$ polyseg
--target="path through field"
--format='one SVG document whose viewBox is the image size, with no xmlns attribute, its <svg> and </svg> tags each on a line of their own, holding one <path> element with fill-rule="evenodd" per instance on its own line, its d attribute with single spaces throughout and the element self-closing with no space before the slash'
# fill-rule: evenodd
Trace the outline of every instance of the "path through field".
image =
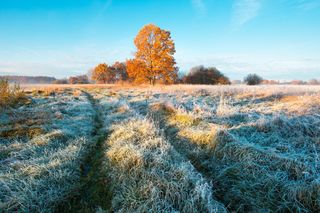
<svg viewBox="0 0 320 213">
<path fill-rule="evenodd" d="M 104 152 L 103 145 L 106 139 L 108 134 L 104 125 L 103 116 L 102 110 L 98 100 L 94 99 L 94 97 L 88 92 L 84 92 L 88 98 L 94 110 L 94 126 L 92 134 L 92 139 L 95 144 L 91 149 L 84 161 L 80 166 L 81 168 L 81 179 L 80 181 L 81 187 L 79 191 L 75 197 L 72 197 L 61 205 L 56 208 L 56 212 L 95 212 L 100 209 L 103 209 L 107 211 L 111 208 L 111 193 L 109 187 L 108 179 L 107 175 L 104 171 L 103 167 L 102 162 L 104 158 Z"/>
</svg>

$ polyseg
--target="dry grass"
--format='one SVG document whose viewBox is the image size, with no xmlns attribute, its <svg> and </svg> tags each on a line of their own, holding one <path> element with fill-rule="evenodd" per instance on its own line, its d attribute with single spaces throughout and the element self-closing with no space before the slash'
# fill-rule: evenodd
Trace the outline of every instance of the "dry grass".
<svg viewBox="0 0 320 213">
<path fill-rule="evenodd" d="M 0 78 L 0 110 L 2 110 L 5 108 L 11 107 L 22 103 L 26 103 L 27 102 L 27 98 L 22 90 L 21 90 L 19 85 L 14 85 L 10 87 L 10 86 L 7 80 L 3 79 Z"/>
<path fill-rule="evenodd" d="M 108 141 L 109 148 L 106 153 L 108 160 L 108 167 L 111 171 L 111 176 L 114 188 L 113 207 L 116 211 L 125 212 L 171 212 L 175 211 L 184 212 L 225 212 L 224 207 L 213 199 L 211 186 L 196 172 L 191 164 L 186 162 L 165 140 L 158 135 L 155 127 L 148 120 L 132 119 L 131 120 L 118 124 L 113 127 L 113 132 Z"/>
<path fill-rule="evenodd" d="M 4 111 L 0 120 L 1 131 L 0 140 L 2 145 L 0 149 L 0 195 L 1 211 L 16 212 L 52 212 L 55 206 L 73 193 L 78 187 L 80 175 L 80 162 L 90 146 L 90 139 L 92 128 L 92 117 L 93 111 L 85 96 L 81 94 L 78 100 L 71 96 L 63 94 L 46 97 L 34 97 L 32 105 L 30 105 L 8 111 Z M 53 116 L 58 112 L 64 115 L 61 117 Z"/>
<path fill-rule="evenodd" d="M 106 144 L 105 167 L 105 172 L 110 176 L 113 196 L 112 201 L 112 210 L 119 212 L 170 212 L 174 211 L 191 212 L 221 212 L 225 211 L 224 207 L 213 199 L 211 185 L 202 178 L 200 174 L 195 171 L 191 164 L 184 160 L 173 148 L 169 143 L 162 138 L 160 133 L 150 120 L 143 118 L 138 112 L 134 110 L 126 100 L 118 100 L 117 95 L 107 96 L 100 99 L 101 109 L 104 113 L 105 123 L 107 131 L 111 132 Z"/>
<path fill-rule="evenodd" d="M 318 211 L 320 206 L 317 181 L 319 172 L 318 160 L 320 130 L 318 125 L 320 121 L 320 116 L 316 114 L 319 107 L 316 100 L 310 102 L 309 95 L 304 95 L 297 98 L 286 99 L 288 111 L 281 109 L 284 114 L 280 115 L 275 111 L 267 116 L 266 111 L 259 109 L 266 106 L 275 106 L 279 105 L 278 99 L 261 97 L 246 102 L 230 97 L 227 101 L 222 97 L 218 98 L 219 102 L 213 105 L 214 110 L 211 111 L 211 116 L 205 113 L 201 115 L 198 105 L 193 104 L 193 109 L 186 103 L 180 102 L 175 99 L 168 100 L 159 107 L 157 103 L 151 109 L 152 116 L 161 122 L 167 136 L 172 142 L 179 152 L 185 154 L 198 169 L 215 183 L 216 189 L 215 194 L 230 210 L 243 212 L 252 211 L 290 211 L 299 212 Z M 307 110 L 298 115 L 291 114 L 290 104 L 297 101 L 310 104 L 304 106 Z M 311 94 L 316 97 L 319 94 Z M 212 126 L 216 127 L 213 132 Z"/>
<path fill-rule="evenodd" d="M 25 88 L 32 101 L 29 105 L 5 111 L 0 114 L 0 168 L 0 211 L 23 212 L 40 210 L 50 212 L 66 198 L 74 195 L 79 188 L 83 159 L 97 134 L 106 138 L 105 145 L 100 149 L 103 165 L 100 172 L 110 179 L 98 178 L 99 186 L 105 186 L 106 191 L 110 191 L 110 195 L 103 198 L 93 190 L 90 194 L 111 205 L 92 205 L 97 212 L 111 211 L 120 212 L 222 212 L 227 209 L 231 212 L 320 212 L 319 167 L 320 139 L 320 86 L 198 86 L 180 85 L 166 86 L 94 85 L 38 85 L 34 90 L 29 86 Z M 94 110 L 81 89 L 91 93 L 97 101 Z M 104 123 L 99 125 L 99 132 L 92 131 L 98 125 L 93 122 L 97 110 Z M 94 176 L 90 176 L 88 183 L 95 183 Z M 88 190 L 95 189 L 91 185 Z"/>
<path fill-rule="evenodd" d="M 26 127 L 20 126 L 14 129 L 3 129 L 0 133 L 0 137 L 9 138 L 13 138 L 26 137 L 33 138 L 40 135 L 44 134 L 44 130 L 39 127 Z"/>
</svg>

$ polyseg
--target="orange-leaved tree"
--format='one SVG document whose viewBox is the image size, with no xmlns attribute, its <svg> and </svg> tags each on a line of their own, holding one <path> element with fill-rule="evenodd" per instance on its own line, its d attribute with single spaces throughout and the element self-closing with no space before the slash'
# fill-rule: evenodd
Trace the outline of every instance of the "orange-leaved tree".
<svg viewBox="0 0 320 213">
<path fill-rule="evenodd" d="M 92 80 L 94 80 L 100 83 L 113 83 L 115 80 L 115 73 L 113 68 L 109 66 L 108 65 L 104 63 L 102 64 L 98 64 L 100 65 L 96 66 L 92 72 L 92 77 L 91 75 Z"/>
<path fill-rule="evenodd" d="M 147 69 L 145 65 L 141 60 L 131 59 L 132 60 L 127 60 L 126 64 L 127 68 L 127 72 L 130 80 L 132 80 L 136 83 L 146 83 L 144 82 L 148 81 L 148 73 Z"/>
<path fill-rule="evenodd" d="M 162 29 L 152 24 L 150 24 L 143 27 L 140 31 L 136 37 L 134 41 L 137 51 L 135 54 L 135 59 L 127 61 L 127 70 L 129 77 L 138 83 L 148 82 L 154 85 L 156 81 L 160 81 L 164 83 L 173 83 L 177 78 L 177 71 L 176 64 L 175 60 L 173 56 L 175 52 L 175 47 L 170 32 Z"/>
</svg>

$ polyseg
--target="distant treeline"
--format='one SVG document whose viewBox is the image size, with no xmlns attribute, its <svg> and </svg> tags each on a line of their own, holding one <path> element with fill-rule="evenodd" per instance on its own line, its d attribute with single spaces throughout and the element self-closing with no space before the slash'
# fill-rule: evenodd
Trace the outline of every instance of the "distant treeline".
<svg viewBox="0 0 320 213">
<path fill-rule="evenodd" d="M 285 81 L 273 80 L 261 79 L 263 80 L 259 80 L 257 83 L 253 83 L 253 85 L 257 84 L 270 85 L 320 85 L 320 78 L 319 80 L 315 79 L 311 79 L 306 81 L 300 80 Z M 243 81 L 239 80 L 235 80 L 231 81 L 231 84 L 250 84 L 248 81 L 248 75 Z"/>
<path fill-rule="evenodd" d="M 28 84 L 50 84 L 57 80 L 53 77 L 41 76 L 15 76 L 7 75 L 5 76 L 0 76 L 0 79 L 6 79 L 10 82 L 8 83 Z"/>
<path fill-rule="evenodd" d="M 111 84 L 114 83 L 123 82 L 132 83 L 128 77 L 126 69 L 125 63 L 116 62 L 115 65 L 110 66 L 106 65 L 104 69 L 98 71 L 97 67 L 101 68 L 101 64 L 92 70 L 86 75 L 73 76 L 68 78 L 62 79 L 57 79 L 53 77 L 43 76 L 16 76 L 0 75 L 0 79 L 7 79 L 9 83 L 26 84 L 77 84 L 100 83 L 107 83 Z M 226 76 L 214 67 L 197 66 L 192 68 L 189 72 L 182 74 L 181 72 L 175 83 L 181 84 L 212 84 L 210 85 L 219 84 L 244 84 L 255 85 L 259 84 L 270 85 L 320 85 L 320 79 L 311 79 L 307 81 L 296 80 L 281 82 L 277 80 L 270 80 L 264 79 L 259 76 L 255 74 L 250 74 L 246 76 L 244 80 L 234 80 L 230 81 Z M 104 78 L 103 81 L 96 77 L 103 74 Z M 115 66 L 120 65 L 122 66 Z"/>
</svg>

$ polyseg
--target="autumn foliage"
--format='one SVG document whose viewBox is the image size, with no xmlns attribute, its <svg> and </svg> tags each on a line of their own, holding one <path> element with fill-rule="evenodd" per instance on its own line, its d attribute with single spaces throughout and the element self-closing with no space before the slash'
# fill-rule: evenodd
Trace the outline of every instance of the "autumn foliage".
<svg viewBox="0 0 320 213">
<path fill-rule="evenodd" d="M 113 83 L 114 75 L 115 75 L 112 69 L 105 63 L 101 64 L 99 64 L 99 65 L 95 67 L 92 73 L 92 80 L 97 81 L 99 83 Z"/>
<path fill-rule="evenodd" d="M 94 69 L 92 72 L 91 79 L 99 83 L 114 83 L 118 81 L 123 81 L 127 80 L 128 77 L 126 69 L 126 64 L 122 62 L 116 62 L 111 66 L 107 65 L 106 63 L 100 64 L 94 68 Z"/>
<path fill-rule="evenodd" d="M 134 43 L 138 51 L 135 54 L 135 58 L 127 61 L 127 70 L 129 78 L 136 83 L 149 83 L 154 85 L 156 82 L 167 83 L 174 83 L 177 78 L 177 71 L 176 64 L 175 60 L 173 56 L 175 52 L 175 47 L 170 32 L 162 29 L 152 24 L 150 24 L 143 27 L 135 38 Z"/>
<path fill-rule="evenodd" d="M 148 81 L 148 74 L 147 69 L 145 65 L 142 61 L 134 59 L 130 59 L 132 60 L 127 60 L 126 66 L 127 64 L 127 70 L 129 78 L 136 83 L 143 83 L 147 81 Z"/>
</svg>

